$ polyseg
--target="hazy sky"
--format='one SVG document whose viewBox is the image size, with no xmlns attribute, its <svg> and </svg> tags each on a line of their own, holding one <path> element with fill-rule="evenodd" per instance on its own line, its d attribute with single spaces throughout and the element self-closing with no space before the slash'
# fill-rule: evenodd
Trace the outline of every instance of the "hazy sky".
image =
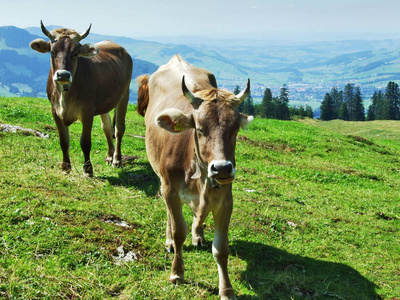
<svg viewBox="0 0 400 300">
<path fill-rule="evenodd" d="M 212 38 L 268 38 L 285 33 L 290 37 L 305 33 L 321 37 L 339 33 L 344 37 L 348 36 L 357 37 L 354 33 L 362 35 L 372 33 L 376 37 L 386 37 L 388 32 L 392 37 L 400 37 L 400 0 L 203 0 L 199 1 L 167 0 L 147 0 L 143 1 L 131 0 L 102 0 L 92 1 L 72 0 L 64 1 L 42 0 L 0 0 L 0 26 L 11 25 L 24 28 L 39 25 L 41 18 L 45 25 L 58 25 L 82 32 L 92 23 L 92 32 L 105 35 L 114 35 L 138 38 L 153 36 L 173 36 L 188 35 Z"/>
</svg>

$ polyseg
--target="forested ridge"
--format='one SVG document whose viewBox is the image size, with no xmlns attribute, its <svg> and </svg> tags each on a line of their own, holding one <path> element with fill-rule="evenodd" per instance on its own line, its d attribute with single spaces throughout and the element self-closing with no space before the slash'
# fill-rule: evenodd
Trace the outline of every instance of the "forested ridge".
<svg viewBox="0 0 400 300">
<path fill-rule="evenodd" d="M 370 104 L 366 110 L 363 103 L 363 96 L 360 87 L 352 83 L 347 83 L 342 91 L 336 87 L 332 87 L 331 91 L 325 95 L 318 110 L 320 119 L 326 121 L 337 119 L 348 121 L 400 120 L 400 91 L 399 86 L 396 82 L 390 81 L 385 89 L 376 90 L 371 98 Z M 281 88 L 278 96 L 274 97 L 271 89 L 266 88 L 261 103 L 255 105 L 251 93 L 240 106 L 238 111 L 252 115 L 256 115 L 262 118 L 284 120 L 289 120 L 298 117 L 303 117 L 314 118 L 314 112 L 310 105 L 305 105 L 295 106 L 290 104 L 289 88 L 285 83 Z M 241 91 L 236 85 L 234 93 L 237 94 Z"/>
</svg>

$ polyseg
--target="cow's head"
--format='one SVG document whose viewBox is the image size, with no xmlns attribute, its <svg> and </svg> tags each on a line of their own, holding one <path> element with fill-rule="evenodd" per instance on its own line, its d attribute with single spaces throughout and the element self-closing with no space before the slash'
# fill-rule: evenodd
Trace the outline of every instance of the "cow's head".
<svg viewBox="0 0 400 300">
<path fill-rule="evenodd" d="M 65 29 L 57 29 L 49 32 L 45 27 L 41 21 L 41 26 L 42 32 L 50 39 L 49 43 L 42 39 L 36 39 L 30 43 L 30 47 L 34 50 L 40 53 L 51 53 L 51 68 L 53 76 L 53 80 L 58 90 L 67 91 L 69 90 L 78 65 L 78 58 L 83 57 L 87 58 L 95 55 L 100 51 L 95 45 L 89 44 L 80 44 L 80 41 L 87 37 L 90 31 L 91 25 L 89 27 L 84 33 L 80 34 L 73 30 Z"/>
<path fill-rule="evenodd" d="M 199 168 L 192 178 L 197 178 L 206 173 L 213 187 L 217 187 L 232 182 L 236 173 L 235 164 L 235 154 L 236 138 L 240 127 L 244 128 L 253 120 L 253 116 L 248 116 L 238 112 L 237 110 L 240 104 L 246 99 L 250 89 L 250 79 L 245 89 L 238 95 L 234 95 L 233 93 L 215 88 L 191 93 L 186 86 L 185 81 L 185 77 L 182 78 L 182 89 L 183 93 L 193 107 L 193 111 L 187 115 L 180 110 L 172 108 L 165 110 L 156 117 L 156 123 L 162 128 L 173 133 L 180 133 L 190 129 L 194 129 L 195 141 L 195 148 L 197 159 L 197 167 Z"/>
</svg>

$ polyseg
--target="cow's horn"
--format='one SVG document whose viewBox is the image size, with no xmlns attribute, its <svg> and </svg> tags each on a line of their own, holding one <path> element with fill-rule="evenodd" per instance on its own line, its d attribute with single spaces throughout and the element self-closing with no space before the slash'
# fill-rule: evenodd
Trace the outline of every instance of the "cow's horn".
<svg viewBox="0 0 400 300">
<path fill-rule="evenodd" d="M 89 28 L 83 33 L 80 35 L 80 38 L 81 40 L 87 37 L 90 31 L 92 24 L 90 24 Z"/>
<path fill-rule="evenodd" d="M 250 91 L 250 79 L 248 79 L 247 85 L 245 89 L 237 95 L 237 97 L 239 100 L 239 104 L 243 102 L 247 97 Z"/>
<path fill-rule="evenodd" d="M 43 34 L 47 36 L 51 41 L 54 41 L 55 40 L 55 36 L 50 33 L 45 27 L 41 19 L 41 27 Z"/>
<path fill-rule="evenodd" d="M 192 94 L 186 86 L 185 81 L 185 76 L 183 76 L 182 81 L 182 90 L 184 95 L 188 100 L 192 106 L 196 109 L 201 105 L 202 101 L 201 99 L 195 97 L 193 93 Z"/>
</svg>

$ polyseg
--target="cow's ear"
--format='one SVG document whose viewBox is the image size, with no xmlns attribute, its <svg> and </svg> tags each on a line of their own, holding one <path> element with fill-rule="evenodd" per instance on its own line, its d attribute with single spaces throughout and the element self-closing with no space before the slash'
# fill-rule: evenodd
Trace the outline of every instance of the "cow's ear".
<svg viewBox="0 0 400 300">
<path fill-rule="evenodd" d="M 40 53 L 46 53 L 50 52 L 50 43 L 45 41 L 46 40 L 40 39 L 36 39 L 30 43 L 30 47 L 34 50 Z"/>
<path fill-rule="evenodd" d="M 249 125 L 254 119 L 254 117 L 250 115 L 245 115 L 247 114 L 240 113 L 240 127 L 243 129 Z"/>
<path fill-rule="evenodd" d="M 97 55 L 99 52 L 99 48 L 96 46 L 92 44 L 85 44 L 81 46 L 79 50 L 79 56 L 87 58 Z"/>
<path fill-rule="evenodd" d="M 194 128 L 194 122 L 192 116 L 184 113 L 177 109 L 171 108 L 165 110 L 158 115 L 157 116 L 155 121 L 158 126 L 172 133 L 180 133 L 189 129 Z"/>
</svg>

